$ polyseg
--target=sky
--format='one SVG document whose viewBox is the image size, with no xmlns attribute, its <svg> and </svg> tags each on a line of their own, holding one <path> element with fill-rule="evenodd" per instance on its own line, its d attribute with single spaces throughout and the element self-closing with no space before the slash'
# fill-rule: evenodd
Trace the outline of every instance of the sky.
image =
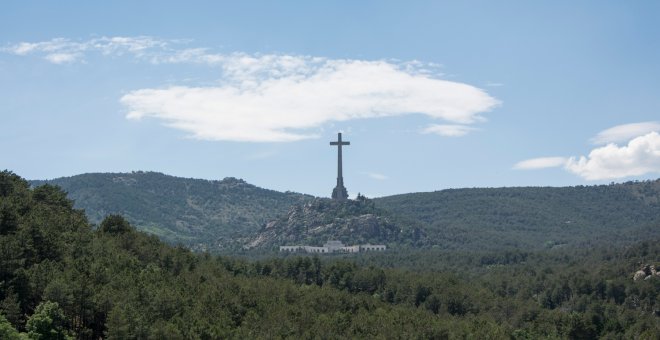
<svg viewBox="0 0 660 340">
<path fill-rule="evenodd" d="M 660 178 L 660 1 L 331 1 L 166 1 L 58 2 L 5 1 L 0 4 L 0 167 L 28 179 L 49 179 L 91 172 L 157 171 L 176 176 L 211 179 L 237 177 L 264 188 L 329 197 L 336 182 L 336 148 L 329 145 L 340 131 L 351 145 L 343 148 L 344 182 L 352 198 L 359 193 L 369 197 L 467 187 L 591 185 Z"/>
</svg>

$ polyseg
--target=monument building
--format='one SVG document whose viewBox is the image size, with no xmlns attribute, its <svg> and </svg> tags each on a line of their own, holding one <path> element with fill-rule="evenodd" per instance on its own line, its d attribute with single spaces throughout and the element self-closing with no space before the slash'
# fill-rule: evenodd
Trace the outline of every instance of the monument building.
<svg viewBox="0 0 660 340">
<path fill-rule="evenodd" d="M 374 245 L 370 244 L 346 246 L 340 241 L 334 240 L 330 240 L 321 247 L 299 245 L 295 246 L 280 246 L 279 248 L 280 252 L 301 252 L 322 254 L 335 253 L 356 253 L 376 251 L 386 251 L 386 245 Z"/>
<path fill-rule="evenodd" d="M 338 159 L 337 182 L 336 186 L 333 190 L 332 195 L 332 199 L 337 200 L 344 200 L 348 199 L 348 194 L 343 182 L 342 165 L 342 146 L 350 145 L 350 142 L 346 141 L 342 141 L 342 134 L 338 132 L 338 140 L 336 141 L 330 142 L 330 145 L 338 147 Z"/>
</svg>

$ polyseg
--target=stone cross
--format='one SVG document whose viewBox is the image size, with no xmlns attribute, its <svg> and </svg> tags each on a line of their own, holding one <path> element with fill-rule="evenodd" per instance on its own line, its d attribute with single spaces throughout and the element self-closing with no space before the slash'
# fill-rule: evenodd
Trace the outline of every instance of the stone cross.
<svg viewBox="0 0 660 340">
<path fill-rule="evenodd" d="M 346 188 L 344 187 L 342 171 L 342 145 L 350 145 L 350 142 L 342 141 L 342 134 L 338 132 L 338 140 L 334 142 L 330 142 L 330 145 L 334 145 L 338 146 L 338 167 L 337 184 L 332 193 L 332 199 L 337 200 L 347 200 L 348 196 Z"/>
</svg>

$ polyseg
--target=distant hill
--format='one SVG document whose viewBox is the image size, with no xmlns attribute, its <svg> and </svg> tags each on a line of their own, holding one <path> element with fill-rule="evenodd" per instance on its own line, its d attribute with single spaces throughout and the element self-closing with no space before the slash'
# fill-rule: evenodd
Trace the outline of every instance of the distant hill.
<svg viewBox="0 0 660 340">
<path fill-rule="evenodd" d="M 75 208 L 84 209 L 91 222 L 98 223 L 108 214 L 122 214 L 139 229 L 157 235 L 168 242 L 181 243 L 197 249 L 214 248 L 231 245 L 233 240 L 254 233 L 265 223 L 276 218 L 287 211 L 291 205 L 311 200 L 312 196 L 289 192 L 284 193 L 257 187 L 237 178 L 228 178 L 218 181 L 173 177 L 161 173 L 140 171 L 129 173 L 92 173 L 60 178 L 47 181 L 30 181 L 32 187 L 47 183 L 59 186 L 75 201 Z"/>
<path fill-rule="evenodd" d="M 265 237 L 258 247 L 294 241 L 320 243 L 333 236 L 349 243 L 369 240 L 415 246 L 429 246 L 449 250 L 468 250 L 535 249 L 569 247 L 584 247 L 607 244 L 625 244 L 660 236 L 660 180 L 596 186 L 452 189 L 433 192 L 404 194 L 374 199 L 376 214 L 365 210 L 350 216 L 326 203 L 311 196 L 288 192 L 284 193 L 257 187 L 235 178 L 226 178 L 220 181 L 180 178 L 152 172 L 86 174 L 47 181 L 30 181 L 33 186 L 48 183 L 62 187 L 75 202 L 75 207 L 85 210 L 92 223 L 99 223 L 106 214 L 120 213 L 139 229 L 155 234 L 169 242 L 182 243 L 194 249 L 238 249 L 255 241 L 258 236 Z M 397 228 L 406 231 L 417 230 L 423 238 L 404 235 L 395 236 L 391 232 Z M 356 225 L 371 226 L 354 232 Z M 306 203 L 313 204 L 314 209 L 304 208 Z M 300 232 L 311 228 L 319 232 Z"/>
<path fill-rule="evenodd" d="M 432 192 L 404 194 L 375 199 L 376 206 L 402 217 L 412 219 L 424 224 L 433 243 L 445 249 L 464 249 L 495 250 L 508 247 L 528 249 L 570 246 L 584 247 L 599 244 L 632 242 L 660 236 L 660 180 L 595 186 L 494 188 L 454 189 Z"/>
</svg>

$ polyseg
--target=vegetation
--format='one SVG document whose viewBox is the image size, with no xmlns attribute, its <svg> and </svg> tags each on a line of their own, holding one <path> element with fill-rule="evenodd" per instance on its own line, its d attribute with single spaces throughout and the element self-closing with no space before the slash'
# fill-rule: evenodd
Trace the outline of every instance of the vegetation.
<svg viewBox="0 0 660 340">
<path fill-rule="evenodd" d="M 630 279 L 641 264 L 660 265 L 660 238 L 622 248 L 573 248 L 510 252 L 457 253 L 439 249 L 400 249 L 383 257 L 289 257 L 252 261 L 193 253 L 182 247 L 173 247 L 135 229 L 120 216 L 108 216 L 96 230 L 57 187 L 46 185 L 30 189 L 26 181 L 9 172 L 1 172 L 0 178 L 0 335 L 4 338 L 119 338 L 306 338 L 330 336 L 340 338 L 480 338 L 489 339 L 573 338 L 652 339 L 660 338 L 660 277 L 637 281 Z M 407 259 L 422 255 L 420 260 L 408 266 Z"/>
<path fill-rule="evenodd" d="M 105 216 L 112 214 L 120 214 L 139 229 L 158 236 L 164 241 L 174 244 L 183 244 L 190 248 L 198 250 L 217 250 L 240 247 L 233 240 L 250 235 L 258 230 L 267 222 L 274 219 L 287 210 L 291 205 L 311 200 L 311 196 L 288 192 L 282 193 L 257 187 L 235 178 L 226 178 L 220 181 L 213 181 L 175 177 L 153 172 L 139 172 L 128 173 L 94 173 L 56 179 L 48 181 L 30 181 L 33 186 L 48 184 L 60 186 L 74 200 L 76 209 L 84 209 L 91 223 L 99 224 Z"/>
<path fill-rule="evenodd" d="M 233 178 L 216 181 L 179 178 L 151 172 L 88 174 L 46 181 L 31 181 L 32 185 L 50 184 L 62 187 L 74 201 L 76 209 L 84 209 L 91 222 L 97 224 L 107 215 L 120 214 L 138 229 L 150 233 L 171 244 L 182 244 L 191 249 L 236 254 L 245 245 L 253 241 L 269 222 L 276 221 L 280 227 L 291 206 L 297 206 L 300 211 L 308 203 L 316 204 L 318 215 L 308 214 L 298 221 L 311 218 L 330 223 L 336 218 L 343 219 L 343 223 L 337 223 L 338 230 L 355 224 L 351 217 L 367 213 L 377 215 L 379 223 L 357 223 L 361 225 L 375 225 L 386 234 L 374 237 L 374 233 L 351 235 L 361 240 L 348 239 L 347 233 L 323 232 L 304 238 L 304 242 L 321 243 L 332 237 L 345 239 L 346 243 L 381 242 L 400 247 L 412 246 L 454 251 L 528 251 L 553 248 L 592 247 L 606 244 L 614 246 L 631 244 L 638 241 L 660 237 L 660 180 L 596 186 L 456 189 L 424 193 L 414 193 L 380 198 L 339 209 L 332 208 L 331 203 L 300 194 L 262 189 Z M 387 233 L 398 228 L 416 233 L 397 238 Z M 280 235 L 279 240 L 285 243 L 298 240 Z M 294 224 L 283 230 L 297 230 L 305 226 Z M 269 251 L 272 242 L 266 242 Z"/>
<path fill-rule="evenodd" d="M 660 237 L 660 180 L 642 182 L 631 182 L 619 184 L 554 188 L 550 187 L 458 189 L 399 195 L 375 199 L 376 206 L 403 218 L 413 220 L 425 226 L 428 236 L 438 248 L 453 250 L 486 250 L 498 251 L 504 248 L 532 250 L 557 247 L 589 247 L 606 244 L 620 245 L 633 243 L 641 240 Z"/>
<path fill-rule="evenodd" d="M 404 245 L 420 247 L 428 243 L 423 230 L 410 223 L 405 223 L 381 209 L 376 208 L 373 201 L 361 196 L 356 200 L 338 201 L 318 198 L 310 202 L 293 206 L 289 209 L 288 213 L 277 219 L 268 223 L 247 243 L 247 247 L 252 248 L 258 247 L 276 250 L 278 245 L 321 245 L 329 240 L 339 240 L 348 245 L 355 244 L 388 244 L 392 246 Z"/>
</svg>

